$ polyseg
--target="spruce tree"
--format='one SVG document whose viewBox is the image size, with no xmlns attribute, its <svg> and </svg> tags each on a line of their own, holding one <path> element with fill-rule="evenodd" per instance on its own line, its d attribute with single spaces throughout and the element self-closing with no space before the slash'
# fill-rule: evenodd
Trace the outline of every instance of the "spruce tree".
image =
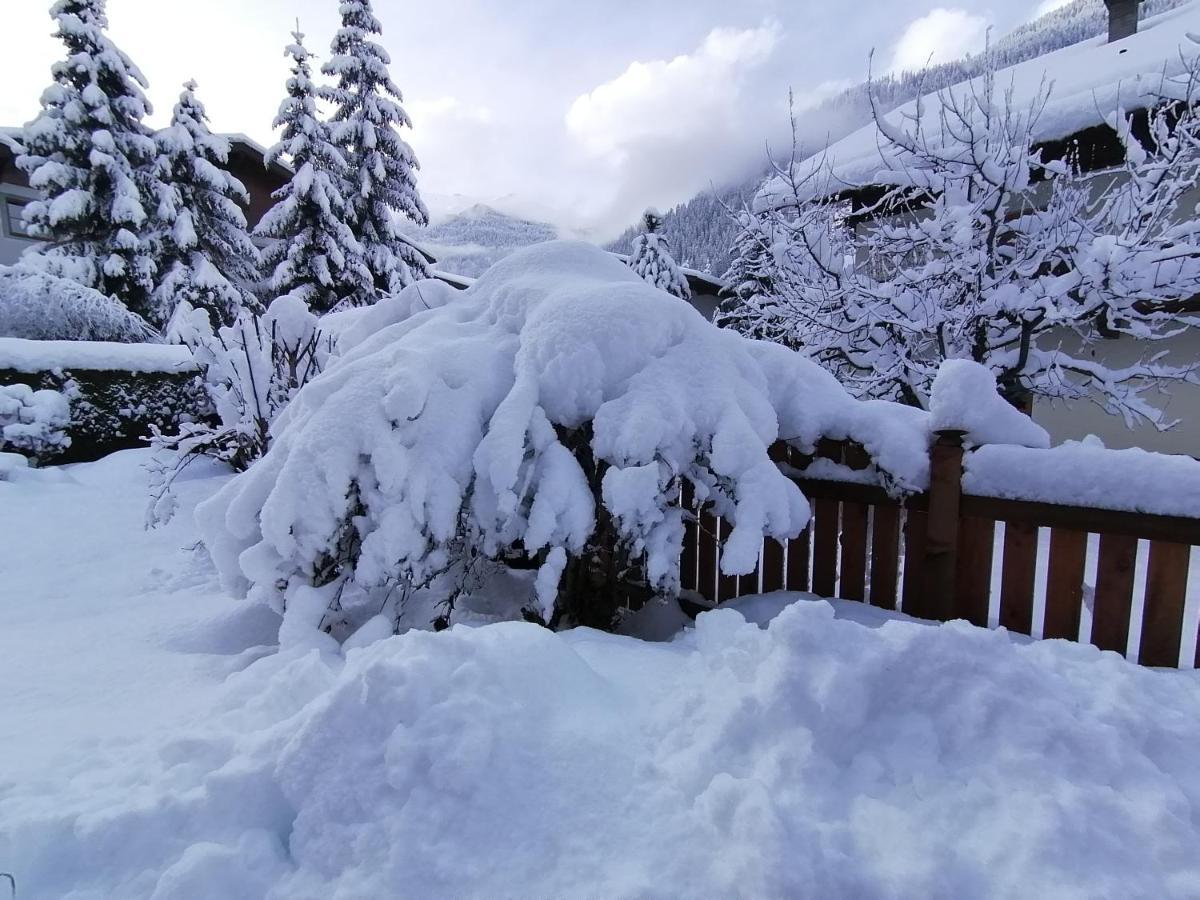
<svg viewBox="0 0 1200 900">
<path fill-rule="evenodd" d="M 629 265 L 636 273 L 653 286 L 684 299 L 690 298 L 691 292 L 685 276 L 671 254 L 667 240 L 659 232 L 663 221 L 660 213 L 653 209 L 648 209 L 643 216 L 644 231 L 634 239 Z"/>
<path fill-rule="evenodd" d="M 35 233 L 49 241 L 26 256 L 32 264 L 115 297 L 136 313 L 154 319 L 151 297 L 157 257 L 157 220 L 164 197 L 162 187 L 154 175 L 155 141 L 143 118 L 152 110 L 144 92 L 148 83 L 134 64 L 106 35 L 105 0 L 57 0 L 50 10 L 68 57 L 52 65 L 53 82 L 41 96 L 42 113 L 25 128 L 21 142 L 24 150 L 16 162 L 42 197 L 26 207 L 26 217 Z"/>
<path fill-rule="evenodd" d="M 293 60 L 292 74 L 287 81 L 287 94 L 273 125 L 283 129 L 280 141 L 265 156 L 268 163 L 286 158 L 295 172 L 290 180 L 272 196 L 277 201 L 256 227 L 255 234 L 271 241 L 263 255 L 265 268 L 270 274 L 270 288 L 276 297 L 291 293 L 301 298 L 315 312 L 325 312 L 342 303 L 362 304 L 374 295 L 372 276 L 363 258 L 363 249 L 348 223 L 349 208 L 341 189 L 345 182 L 346 164 L 341 152 L 331 143 L 328 125 L 317 117 L 310 62 L 312 55 L 303 47 L 303 34 L 297 31 L 286 52 Z"/>
<path fill-rule="evenodd" d="M 364 256 L 377 290 L 396 291 L 414 280 L 430 276 L 425 258 L 396 231 L 395 216 L 400 215 L 420 226 L 428 225 L 429 214 L 417 191 L 415 173 L 420 166 L 412 150 L 399 134 L 399 129 L 412 124 L 401 104 L 402 94 L 388 74 L 389 57 L 385 49 L 369 37 L 382 32 L 369 0 L 343 0 L 340 6 L 342 24 L 331 45 L 331 58 L 322 66 L 322 73 L 337 78 L 336 85 L 324 89 L 321 96 L 333 106 L 331 129 L 333 140 L 346 158 L 349 173 L 345 193 L 349 206 L 350 226 L 364 247 Z"/>
<path fill-rule="evenodd" d="M 195 81 L 188 81 L 174 109 L 171 124 L 157 133 L 159 175 L 172 195 L 168 206 L 173 216 L 162 236 L 161 270 L 154 296 L 156 318 L 169 319 L 180 300 L 195 308 L 206 308 L 225 324 L 232 322 L 242 306 L 258 307 L 250 288 L 258 281 L 259 252 L 248 234 L 245 216 L 239 204 L 248 202 L 247 191 L 240 181 L 226 170 L 230 151 L 229 140 L 210 132 L 205 109 L 195 95 Z"/>
</svg>

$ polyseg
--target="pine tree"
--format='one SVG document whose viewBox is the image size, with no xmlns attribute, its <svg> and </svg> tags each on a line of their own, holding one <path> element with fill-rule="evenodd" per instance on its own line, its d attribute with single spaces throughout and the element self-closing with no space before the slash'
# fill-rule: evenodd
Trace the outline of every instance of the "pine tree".
<svg viewBox="0 0 1200 900">
<path fill-rule="evenodd" d="M 644 232 L 634 239 L 629 265 L 636 273 L 653 286 L 684 299 L 690 298 L 691 292 L 685 276 L 671 255 L 668 243 L 664 237 L 658 233 L 662 225 L 662 216 L 655 209 L 648 209 L 643 216 Z"/>
<path fill-rule="evenodd" d="M 28 205 L 25 216 L 37 235 L 50 241 L 27 255 L 32 264 L 120 299 L 129 309 L 154 320 L 151 298 L 158 250 L 155 235 L 164 190 L 154 175 L 155 142 L 143 119 L 152 110 L 144 92 L 148 83 L 134 64 L 106 35 L 105 0 L 58 0 L 50 9 L 68 56 L 52 66 L 53 83 L 42 93 L 42 113 L 25 128 L 18 164 L 42 198 Z"/>
<path fill-rule="evenodd" d="M 343 0 L 340 6 L 342 25 L 331 44 L 331 58 L 322 66 L 322 72 L 337 79 L 336 85 L 322 90 L 322 97 L 333 105 L 331 130 L 333 140 L 348 161 L 348 184 L 344 191 L 349 207 L 349 225 L 363 246 L 365 259 L 377 290 L 393 292 L 429 274 L 425 259 L 396 229 L 394 218 L 398 213 L 421 227 L 429 224 L 428 212 L 417 191 L 415 173 L 420 166 L 410 146 L 399 136 L 398 129 L 412 124 L 401 104 L 402 94 L 387 72 L 390 59 L 385 49 L 369 38 L 382 32 L 369 0 Z"/>
<path fill-rule="evenodd" d="M 349 208 L 340 187 L 345 183 L 346 163 L 340 151 L 331 143 L 329 126 L 317 117 L 310 63 L 312 56 L 303 46 L 303 34 L 297 31 L 286 52 L 293 60 L 292 74 L 287 83 L 287 95 L 273 124 L 282 130 L 281 140 L 266 153 L 268 164 L 286 156 L 295 172 L 289 182 L 273 194 L 276 203 L 258 224 L 254 234 L 272 241 L 263 254 L 265 269 L 270 272 L 270 286 L 276 297 L 293 292 L 317 312 L 327 311 L 341 303 L 362 304 L 375 293 L 371 273 L 364 260 L 362 247 L 348 223 Z"/>
<path fill-rule="evenodd" d="M 163 235 L 162 269 L 153 298 L 156 318 L 167 321 L 180 301 L 186 301 L 191 307 L 208 309 L 222 323 L 232 322 L 242 306 L 257 307 L 258 303 L 249 289 L 258 281 L 259 252 L 248 234 L 245 217 L 238 204 L 248 202 L 247 191 L 240 181 L 226 170 L 230 149 L 228 139 L 210 133 L 204 107 L 195 96 L 195 81 L 188 81 L 174 109 L 171 124 L 156 135 L 159 152 L 159 176 L 172 194 L 168 205 L 174 216 Z"/>
</svg>

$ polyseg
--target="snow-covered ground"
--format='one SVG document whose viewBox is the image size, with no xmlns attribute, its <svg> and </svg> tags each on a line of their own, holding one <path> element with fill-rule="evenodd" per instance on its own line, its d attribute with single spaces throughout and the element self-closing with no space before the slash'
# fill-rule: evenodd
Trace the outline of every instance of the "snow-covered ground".
<svg viewBox="0 0 1200 900">
<path fill-rule="evenodd" d="M 132 451 L 76 467 L 19 472 L 0 484 L 0 870 L 15 874 L 21 898 L 691 897 L 1192 897 L 1200 895 L 1200 672 L 1148 671 L 1086 646 L 1023 640 L 958 624 L 926 626 L 855 603 L 830 604 L 794 594 L 748 599 L 742 609 L 707 613 L 672 641 L 655 643 L 583 630 L 559 634 L 523 622 L 409 634 L 340 655 L 300 650 L 272 653 L 273 616 L 223 597 L 192 524 L 191 507 L 226 479 L 213 469 L 179 485 L 180 512 L 166 528 L 144 532 L 146 451 Z"/>
</svg>

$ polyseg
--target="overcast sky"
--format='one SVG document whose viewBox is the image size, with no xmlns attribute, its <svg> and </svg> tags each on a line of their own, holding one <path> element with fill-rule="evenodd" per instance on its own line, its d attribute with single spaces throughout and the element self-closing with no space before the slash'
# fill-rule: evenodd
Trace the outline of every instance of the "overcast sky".
<svg viewBox="0 0 1200 900">
<path fill-rule="evenodd" d="M 747 175 L 764 159 L 764 141 L 786 128 L 787 89 L 794 88 L 800 109 L 845 84 L 862 80 L 873 47 L 879 68 L 916 67 L 981 48 L 989 25 L 1000 34 L 1063 0 L 707 0 L 376 0 L 375 6 L 415 130 L 406 134 L 422 163 L 419 185 L 435 213 L 475 200 L 608 237 L 648 204 L 667 208 L 711 184 Z M 156 123 L 168 114 L 183 80 L 195 78 L 216 130 L 245 133 L 265 144 L 272 143 L 271 121 L 282 94 L 286 68 L 283 49 L 297 16 L 311 50 L 323 57 L 336 25 L 338 0 L 109 0 L 110 33 L 149 78 Z M 50 37 L 49 0 L 3 0 L 4 50 L 0 57 L 0 124 L 19 125 L 33 116 L 61 46 Z"/>
</svg>

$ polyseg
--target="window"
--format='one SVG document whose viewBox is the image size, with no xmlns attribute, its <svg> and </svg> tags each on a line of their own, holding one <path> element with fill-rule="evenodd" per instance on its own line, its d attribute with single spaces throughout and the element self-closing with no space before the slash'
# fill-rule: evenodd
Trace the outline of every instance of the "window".
<svg viewBox="0 0 1200 900">
<path fill-rule="evenodd" d="M 5 198 L 5 215 L 7 222 L 7 233 L 12 236 L 32 239 L 34 237 L 24 219 L 24 208 L 27 201 L 13 198 Z"/>
</svg>

